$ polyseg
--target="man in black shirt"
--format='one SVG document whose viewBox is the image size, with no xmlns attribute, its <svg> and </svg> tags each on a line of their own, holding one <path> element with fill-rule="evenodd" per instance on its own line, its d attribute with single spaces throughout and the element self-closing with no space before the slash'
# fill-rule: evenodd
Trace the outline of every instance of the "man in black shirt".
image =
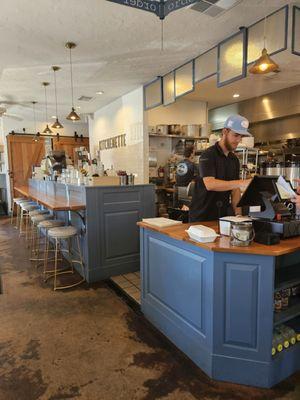
<svg viewBox="0 0 300 400">
<path fill-rule="evenodd" d="M 233 152 L 241 141 L 243 136 L 252 136 L 247 130 L 249 123 L 247 119 L 239 115 L 232 115 L 226 121 L 222 133 L 222 137 L 220 141 L 203 152 L 199 161 L 199 176 L 196 180 L 189 216 L 191 222 L 210 220 L 215 220 L 222 216 L 231 215 L 235 215 L 239 211 L 236 206 L 240 198 L 241 194 L 240 189 L 245 189 L 251 180 L 243 180 L 239 179 L 240 166 L 238 159 Z"/>
<path fill-rule="evenodd" d="M 181 161 L 177 164 L 176 169 L 176 186 L 186 187 L 195 177 L 196 173 L 196 169 L 195 165 L 193 161 L 195 152 L 193 146 L 187 146 L 184 151 L 184 160 Z"/>
</svg>

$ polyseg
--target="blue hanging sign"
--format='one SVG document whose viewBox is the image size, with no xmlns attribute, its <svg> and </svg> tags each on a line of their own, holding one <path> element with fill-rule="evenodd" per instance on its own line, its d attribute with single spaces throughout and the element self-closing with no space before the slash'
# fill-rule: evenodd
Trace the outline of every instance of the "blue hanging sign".
<svg viewBox="0 0 300 400">
<path fill-rule="evenodd" d="M 198 1 L 199 0 L 159 0 L 161 1 L 153 0 L 106 0 L 113 2 L 123 5 L 154 13 L 161 19 L 164 19 L 169 13 L 190 5 Z"/>
</svg>

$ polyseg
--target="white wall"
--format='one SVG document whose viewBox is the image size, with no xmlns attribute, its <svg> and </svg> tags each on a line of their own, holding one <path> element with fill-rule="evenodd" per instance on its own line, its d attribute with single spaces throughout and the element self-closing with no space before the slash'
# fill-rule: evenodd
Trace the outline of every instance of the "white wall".
<svg viewBox="0 0 300 400">
<path fill-rule="evenodd" d="M 115 170 L 125 170 L 129 173 L 133 173 L 137 174 L 136 183 L 148 183 L 148 152 L 148 136 L 147 131 L 144 127 L 143 94 L 143 88 L 141 87 L 119 98 L 113 102 L 94 113 L 94 117 L 89 119 L 90 145 L 91 152 L 94 156 L 99 147 L 99 141 L 104 139 L 109 138 L 123 134 L 126 134 L 126 146 L 118 148 L 103 150 L 101 152 L 101 159 L 106 169 L 110 168 L 112 164 Z"/>
<path fill-rule="evenodd" d="M 149 126 L 155 126 L 161 124 L 178 124 L 182 125 L 191 124 L 198 124 L 205 125 L 207 122 L 207 103 L 205 102 L 187 100 L 182 98 L 173 103 L 167 106 L 161 106 L 148 111 L 147 113 Z"/>
</svg>

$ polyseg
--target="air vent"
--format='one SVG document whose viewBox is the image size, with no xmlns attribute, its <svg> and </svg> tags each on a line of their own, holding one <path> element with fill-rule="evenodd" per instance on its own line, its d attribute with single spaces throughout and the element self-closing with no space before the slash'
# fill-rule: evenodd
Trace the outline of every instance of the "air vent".
<svg viewBox="0 0 300 400">
<path fill-rule="evenodd" d="M 190 7 L 193 10 L 204 14 L 209 16 L 213 18 L 218 16 L 231 8 L 239 3 L 242 0 L 200 0 L 194 4 Z"/>
<path fill-rule="evenodd" d="M 78 98 L 79 101 L 83 101 L 88 102 L 92 100 L 94 98 L 92 97 L 86 96 L 82 96 Z"/>
</svg>

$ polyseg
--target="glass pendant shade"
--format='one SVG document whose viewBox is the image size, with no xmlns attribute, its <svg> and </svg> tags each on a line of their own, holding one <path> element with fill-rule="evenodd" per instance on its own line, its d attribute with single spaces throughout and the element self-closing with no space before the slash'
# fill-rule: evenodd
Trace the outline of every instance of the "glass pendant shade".
<svg viewBox="0 0 300 400">
<path fill-rule="evenodd" d="M 75 111 L 74 107 L 72 107 L 72 111 L 70 113 L 66 118 L 67 120 L 76 121 L 80 120 L 80 117 L 79 116 Z"/>
<path fill-rule="evenodd" d="M 250 67 L 249 72 L 253 74 L 264 74 L 272 72 L 275 72 L 279 70 L 279 66 L 271 59 L 267 52 L 266 48 L 262 49 L 262 54 L 260 58 Z"/>
<path fill-rule="evenodd" d="M 61 123 L 59 121 L 57 117 L 55 122 L 51 127 L 55 129 L 62 129 L 63 127 Z"/>
<path fill-rule="evenodd" d="M 48 124 L 47 124 L 45 129 L 44 129 L 43 133 L 48 134 L 48 133 L 51 134 L 54 132 L 49 128 Z"/>
</svg>

